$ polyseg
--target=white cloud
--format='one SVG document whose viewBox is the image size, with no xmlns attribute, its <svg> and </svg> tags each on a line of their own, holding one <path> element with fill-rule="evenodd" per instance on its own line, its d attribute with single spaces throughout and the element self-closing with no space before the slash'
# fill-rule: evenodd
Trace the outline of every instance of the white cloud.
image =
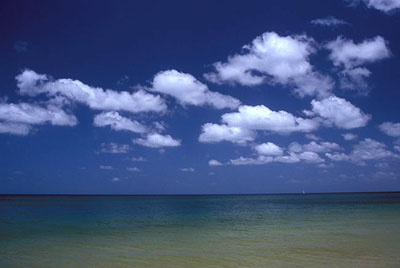
<svg viewBox="0 0 400 268">
<path fill-rule="evenodd" d="M 170 135 L 163 135 L 156 133 L 149 133 L 151 134 L 147 134 L 145 139 L 141 138 L 134 139 L 132 143 L 137 144 L 147 147 L 154 148 L 169 147 L 173 147 L 180 146 L 182 141 L 173 139 Z"/>
<path fill-rule="evenodd" d="M 345 21 L 340 19 L 338 19 L 332 16 L 329 16 L 325 18 L 316 19 L 311 21 L 311 24 L 323 26 L 333 27 L 336 26 L 345 25 L 350 24 Z"/>
<path fill-rule="evenodd" d="M 130 150 L 130 146 L 127 144 L 119 144 L 112 142 L 110 143 L 101 143 L 101 149 L 100 151 L 104 153 L 110 153 L 115 154 L 126 153 Z"/>
<path fill-rule="evenodd" d="M 287 155 L 283 155 L 272 157 L 274 156 L 268 156 L 260 155 L 256 158 L 244 157 L 240 157 L 236 159 L 231 159 L 228 164 L 235 165 L 262 165 L 275 162 L 291 164 L 296 163 L 303 161 L 305 163 L 315 164 L 324 162 L 325 160 L 320 157 L 317 153 L 311 152 L 303 152 L 298 154 L 292 152 Z"/>
<path fill-rule="evenodd" d="M 34 104 L 24 103 L 12 104 L 14 103 L 0 103 L 0 133 L 6 133 L 20 135 L 27 135 L 31 129 L 31 125 L 41 125 L 47 123 L 58 126 L 74 126 L 77 124 L 77 120 L 75 116 L 67 113 L 60 108 L 49 104 L 46 108 Z"/>
<path fill-rule="evenodd" d="M 99 168 L 105 170 L 111 170 L 114 168 L 112 166 L 106 165 L 100 165 Z"/>
<path fill-rule="evenodd" d="M 255 146 L 254 148 L 257 153 L 261 155 L 266 155 L 275 156 L 282 155 L 283 153 L 283 149 L 277 145 L 273 143 L 269 142 L 265 143 L 263 143 Z"/>
<path fill-rule="evenodd" d="M 95 110 L 120 110 L 134 113 L 145 112 L 163 112 L 168 108 L 161 97 L 150 94 L 143 90 L 139 90 L 132 93 L 125 91 L 117 91 L 93 87 L 87 85 L 78 80 L 66 79 L 51 80 L 48 76 L 37 73 L 31 70 L 26 70 L 16 77 L 19 93 L 31 96 L 35 96 L 41 94 L 46 94 L 51 97 L 61 96 L 70 100 L 84 104 Z"/>
<path fill-rule="evenodd" d="M 314 152 L 306 151 L 307 152 L 303 152 L 297 155 L 299 158 L 299 159 L 303 160 L 308 163 L 321 163 L 325 161 L 325 160 L 321 158 L 318 154 Z"/>
<path fill-rule="evenodd" d="M 208 166 L 219 166 L 224 165 L 219 161 L 214 159 L 210 159 L 212 160 L 209 160 L 208 164 L 210 165 Z"/>
<path fill-rule="evenodd" d="M 342 134 L 343 138 L 348 141 L 357 139 L 359 137 L 355 134 L 349 133 L 344 133 L 346 134 Z"/>
<path fill-rule="evenodd" d="M 28 135 L 31 129 L 31 126 L 27 124 L 14 123 L 6 122 L 0 122 L 0 133 L 6 133 L 15 135 L 19 135 L 23 136 Z"/>
<path fill-rule="evenodd" d="M 379 127 L 379 129 L 387 135 L 394 137 L 400 137 L 400 123 L 384 122 Z"/>
<path fill-rule="evenodd" d="M 353 40 L 349 40 L 339 37 L 334 41 L 329 42 L 325 46 L 330 52 L 329 58 L 330 58 L 335 66 L 341 66 L 345 69 L 339 72 L 340 86 L 345 89 L 358 90 L 365 94 L 366 89 L 368 89 L 368 84 L 366 80 L 372 73 L 367 69 L 359 66 L 363 64 L 375 62 L 391 56 L 391 53 L 387 45 L 387 43 L 380 35 L 372 39 L 367 39 L 360 43 L 356 44 Z"/>
<path fill-rule="evenodd" d="M 292 132 L 309 132 L 318 128 L 318 123 L 314 120 L 297 117 L 285 111 L 273 111 L 264 105 L 252 106 L 243 105 L 239 107 L 238 112 L 222 114 L 222 121 L 232 127 L 239 127 L 244 129 L 257 130 L 265 130 L 282 134 L 288 134 Z"/>
<path fill-rule="evenodd" d="M 367 6 L 369 8 L 373 8 L 381 11 L 386 13 L 390 13 L 394 11 L 397 11 L 400 7 L 400 0 L 363 0 L 362 2 L 364 2 Z M 358 0 L 348 0 L 352 5 L 356 5 L 361 2 L 362 1 Z"/>
<path fill-rule="evenodd" d="M 310 152 L 321 153 L 333 151 L 342 149 L 341 146 L 336 143 L 328 142 L 322 142 L 318 143 L 314 141 L 309 142 L 311 143 L 305 144 L 300 144 L 296 142 L 292 142 L 289 146 L 289 151 L 298 153 L 301 152 Z"/>
<path fill-rule="evenodd" d="M 205 143 L 215 143 L 223 141 L 227 141 L 239 144 L 244 144 L 255 139 L 255 133 L 252 131 L 247 129 L 243 129 L 239 127 L 233 127 L 225 125 L 221 125 L 209 123 L 205 123 L 202 127 L 201 133 L 199 137 L 199 141 Z"/>
<path fill-rule="evenodd" d="M 180 170 L 183 172 L 194 172 L 195 170 L 195 169 L 190 167 L 188 168 L 181 168 Z"/>
<path fill-rule="evenodd" d="M 215 71 L 204 75 L 209 81 L 220 84 L 224 83 L 237 84 L 248 86 L 252 86 L 259 85 L 266 82 L 294 86 L 296 91 L 300 96 L 311 95 L 317 95 L 326 96 L 333 87 L 333 83 L 330 78 L 314 72 L 308 57 L 316 51 L 313 44 L 313 40 L 304 35 L 288 36 L 280 36 L 274 32 L 266 32 L 260 36 L 256 37 L 250 45 L 244 45 L 242 54 L 238 54 L 228 57 L 227 62 L 218 62 L 214 64 Z"/>
<path fill-rule="evenodd" d="M 117 182 L 121 180 L 117 177 L 113 177 L 115 178 L 112 178 L 112 182 Z"/>
<path fill-rule="evenodd" d="M 326 48 L 330 50 L 331 52 L 329 57 L 333 62 L 335 66 L 344 66 L 348 69 L 358 66 L 362 64 L 374 62 L 388 57 L 392 54 L 387 46 L 386 42 L 381 36 L 377 36 L 376 38 L 364 40 L 363 42 L 357 44 L 351 40 L 347 40 L 342 37 L 338 37 L 335 41 L 332 41 L 326 44 Z"/>
<path fill-rule="evenodd" d="M 217 92 L 213 92 L 208 89 L 207 85 L 203 84 L 190 74 L 179 72 L 175 70 L 166 70 L 168 71 L 163 71 L 156 74 L 153 80 L 151 90 L 172 96 L 177 99 L 180 104 L 185 105 L 193 105 L 197 106 L 208 105 L 218 109 L 222 109 L 226 108 L 235 109 L 240 105 L 240 101 L 230 96 L 224 95 Z"/>
<path fill-rule="evenodd" d="M 136 167 L 127 167 L 126 170 L 132 172 L 140 172 L 140 169 Z"/>
<path fill-rule="evenodd" d="M 318 141 L 322 140 L 321 139 L 320 137 L 316 136 L 316 135 L 311 133 L 307 133 L 306 135 L 305 133 L 305 137 L 311 140 Z"/>
<path fill-rule="evenodd" d="M 325 123 L 334 125 L 339 128 L 347 129 L 351 129 L 355 128 L 364 127 L 367 123 L 370 120 L 371 116 L 364 114 L 360 109 L 344 99 L 335 96 L 331 96 L 321 100 L 314 100 L 311 102 L 312 106 L 312 113 L 306 112 L 307 114 L 320 116 L 321 118 L 325 119 Z"/>
<path fill-rule="evenodd" d="M 350 154 L 338 153 L 332 154 L 328 153 L 324 154 L 330 159 L 334 161 L 349 161 L 353 162 L 357 164 L 364 165 L 364 161 L 369 160 L 373 160 L 382 159 L 390 157 L 396 157 L 396 155 L 392 152 L 387 149 L 386 145 L 380 142 L 367 138 L 355 145 L 353 149 Z"/>
<path fill-rule="evenodd" d="M 137 133 L 145 133 L 148 129 L 143 125 L 135 120 L 132 120 L 128 118 L 121 116 L 118 112 L 112 111 L 108 111 L 110 112 L 103 112 L 95 116 L 94 121 L 94 125 L 98 127 L 102 127 L 109 126 L 113 129 L 118 131 L 121 130 L 125 130 Z"/>
<path fill-rule="evenodd" d="M 135 162 L 145 162 L 148 160 L 146 159 L 145 158 L 140 156 L 141 157 L 132 157 L 131 160 Z"/>
</svg>

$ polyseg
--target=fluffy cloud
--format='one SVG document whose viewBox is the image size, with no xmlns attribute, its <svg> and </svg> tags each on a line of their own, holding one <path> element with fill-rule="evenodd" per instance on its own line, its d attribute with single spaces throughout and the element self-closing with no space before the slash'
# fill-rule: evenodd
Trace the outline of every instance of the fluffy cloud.
<svg viewBox="0 0 400 268">
<path fill-rule="evenodd" d="M 398 10 L 400 7 L 400 0 L 362 0 L 367 6 L 369 8 L 373 8 L 381 11 L 387 13 Z M 356 5 L 361 2 L 359 1 L 361 0 L 348 0 L 352 5 Z"/>
<path fill-rule="evenodd" d="M 326 161 L 316 153 L 312 152 L 303 152 L 298 154 L 294 153 L 289 153 L 288 155 L 274 156 L 276 157 L 270 156 L 260 155 L 256 158 L 242 157 L 235 159 L 231 159 L 228 164 L 235 165 L 261 165 L 275 162 L 282 163 L 297 163 L 303 161 L 303 162 L 313 164 L 325 162 Z"/>
<path fill-rule="evenodd" d="M 325 155 L 332 160 L 337 161 L 351 161 L 358 164 L 363 165 L 365 160 L 373 160 L 382 159 L 390 157 L 395 157 L 396 155 L 392 152 L 387 149 L 386 145 L 380 142 L 368 138 L 363 140 L 356 144 L 350 154 L 347 155 L 343 153 L 337 153 L 333 154 L 327 153 Z"/>
<path fill-rule="evenodd" d="M 390 51 L 387 46 L 385 40 L 380 36 L 374 37 L 376 38 L 365 40 L 358 44 L 355 43 L 351 40 L 347 40 L 342 37 L 338 37 L 335 41 L 332 41 L 326 44 L 326 48 L 330 50 L 330 55 L 329 57 L 333 62 L 335 66 L 345 66 L 346 68 L 350 68 L 361 65 L 361 64 L 374 62 L 388 57 L 391 55 Z"/>
<path fill-rule="evenodd" d="M 208 164 L 211 166 L 219 166 L 224 165 L 219 161 L 214 159 L 210 159 L 212 160 L 209 160 Z"/>
<path fill-rule="evenodd" d="M 269 142 L 265 143 L 263 143 L 255 146 L 254 148 L 257 153 L 261 155 L 266 155 L 275 156 L 282 155 L 283 153 L 283 149 L 277 145 L 273 143 Z"/>
<path fill-rule="evenodd" d="M 357 135 L 350 133 L 344 133 L 346 134 L 342 134 L 343 138 L 348 141 L 357 139 L 358 137 Z"/>
<path fill-rule="evenodd" d="M 195 170 L 195 169 L 190 167 L 188 168 L 181 168 L 180 170 L 183 172 L 194 172 Z"/>
<path fill-rule="evenodd" d="M 370 119 L 370 116 L 363 113 L 360 109 L 344 99 L 335 96 L 331 96 L 321 100 L 314 100 L 311 102 L 312 106 L 312 112 L 305 112 L 310 115 L 315 115 L 319 116 L 324 119 L 327 124 L 332 124 L 339 128 L 347 129 L 351 129 L 355 128 L 364 127 Z"/>
<path fill-rule="evenodd" d="M 113 129 L 118 131 L 121 130 L 126 130 L 137 133 L 143 133 L 147 131 L 147 128 L 138 122 L 122 116 L 117 112 L 113 111 L 109 111 L 111 112 L 104 112 L 99 114 L 95 116 L 94 121 L 94 125 L 98 127 L 102 127 L 109 126 Z"/>
<path fill-rule="evenodd" d="M 133 140 L 133 143 L 147 147 L 154 148 L 169 147 L 173 147 L 180 146 L 181 144 L 180 140 L 176 140 L 174 139 L 169 135 L 163 135 L 156 133 L 149 133 L 151 134 L 147 134 L 145 138 L 138 138 Z"/>
<path fill-rule="evenodd" d="M 222 121 L 228 125 L 234 127 L 239 127 L 244 129 L 257 130 L 265 130 L 282 134 L 287 134 L 293 132 L 309 132 L 318 128 L 318 123 L 314 120 L 297 117 L 285 111 L 273 111 L 264 105 L 252 106 L 243 105 L 239 107 L 238 112 L 222 114 Z"/>
<path fill-rule="evenodd" d="M 0 133 L 7 133 L 19 135 L 27 135 L 31 129 L 31 125 L 41 125 L 47 123 L 58 126 L 74 126 L 77 124 L 77 120 L 75 116 L 67 113 L 65 111 L 58 107 L 50 105 L 45 108 L 35 104 L 23 103 L 14 104 L 12 103 L 0 103 Z"/>
<path fill-rule="evenodd" d="M 314 41 L 305 35 L 297 36 L 280 36 L 274 32 L 266 32 L 260 36 L 256 37 L 250 45 L 244 45 L 242 54 L 238 54 L 228 57 L 227 62 L 218 62 L 214 64 L 215 71 L 204 75 L 209 81 L 220 84 L 224 83 L 237 84 L 248 86 L 252 86 L 259 85 L 266 82 L 293 86 L 295 90 L 300 96 L 311 95 L 327 95 L 334 85 L 330 78 L 314 72 L 309 60 L 310 55 L 315 52 Z"/>
<path fill-rule="evenodd" d="M 205 123 L 202 127 L 201 133 L 199 137 L 199 141 L 205 143 L 215 143 L 223 141 L 228 141 L 239 144 L 244 144 L 255 139 L 255 132 L 247 129 L 243 129 L 239 127 L 233 127 L 225 125 L 221 125 L 209 123 Z"/>
<path fill-rule="evenodd" d="M 224 95 L 217 92 L 213 92 L 208 89 L 207 85 L 203 84 L 190 74 L 179 72 L 175 70 L 168 70 L 166 71 L 162 71 L 155 75 L 150 90 L 158 92 L 172 96 L 177 99 L 180 104 L 185 105 L 192 105 L 196 106 L 209 105 L 217 109 L 229 108 L 234 109 L 240 105 L 240 101 L 230 96 Z"/>
<path fill-rule="evenodd" d="M 382 123 L 379 127 L 379 129 L 387 135 L 394 137 L 400 137 L 400 123 L 384 122 L 386 123 Z"/>
<path fill-rule="evenodd" d="M 132 93 L 125 91 L 117 91 L 93 87 L 87 85 L 78 80 L 66 79 L 51 80 L 47 75 L 39 74 L 31 70 L 26 70 L 16 77 L 19 93 L 31 96 L 35 96 L 41 94 L 46 94 L 51 97 L 61 96 L 71 101 L 79 102 L 88 106 L 92 109 L 101 110 L 108 110 L 125 111 L 134 113 L 145 112 L 163 112 L 168 108 L 161 97 L 150 94 L 143 90 L 140 90 Z"/>
<path fill-rule="evenodd" d="M 336 143 L 328 142 L 322 142 L 318 143 L 314 141 L 309 142 L 311 143 L 305 144 L 300 144 L 296 142 L 292 142 L 289 146 L 289 151 L 297 153 L 302 152 L 308 152 L 323 153 L 342 149 L 341 146 Z"/>
<path fill-rule="evenodd" d="M 141 170 L 139 168 L 135 167 L 127 167 L 126 170 L 132 172 L 138 172 Z"/>
<path fill-rule="evenodd" d="M 332 16 L 327 16 L 329 17 L 318 19 L 312 20 L 311 23 L 315 25 L 326 26 L 330 27 L 344 25 L 349 24 L 345 21 L 340 19 L 338 19 Z"/>
<path fill-rule="evenodd" d="M 339 74 L 341 88 L 350 89 L 364 91 L 368 88 L 368 84 L 365 80 L 372 74 L 367 68 L 357 67 L 363 64 L 375 62 L 389 57 L 391 53 L 385 41 L 382 37 L 378 36 L 372 39 L 369 39 L 357 44 L 354 41 L 345 39 L 342 37 L 338 37 L 337 39 L 326 44 L 326 48 L 331 51 L 329 57 L 335 66 L 341 66 L 344 68 Z"/>
<path fill-rule="evenodd" d="M 104 153 L 110 153 L 115 154 L 126 153 L 130 150 L 130 146 L 127 144 L 119 144 L 112 142 L 110 143 L 101 143 L 101 149 L 100 151 Z"/>
</svg>

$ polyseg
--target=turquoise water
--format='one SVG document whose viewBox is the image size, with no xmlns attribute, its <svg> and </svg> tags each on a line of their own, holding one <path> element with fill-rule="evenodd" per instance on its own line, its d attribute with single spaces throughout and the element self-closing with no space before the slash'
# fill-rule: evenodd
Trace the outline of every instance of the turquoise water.
<svg viewBox="0 0 400 268">
<path fill-rule="evenodd" d="M 220 196 L 0 196 L 0 267 L 201 267 L 400 267 L 400 193 L 377 193 L 373 194 L 317 194 L 295 195 L 242 195 Z"/>
</svg>

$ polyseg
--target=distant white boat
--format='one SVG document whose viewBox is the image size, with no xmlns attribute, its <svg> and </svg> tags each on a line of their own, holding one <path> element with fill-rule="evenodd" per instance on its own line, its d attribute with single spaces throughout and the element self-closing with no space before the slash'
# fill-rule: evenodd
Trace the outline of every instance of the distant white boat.
<svg viewBox="0 0 400 268">
<path fill-rule="evenodd" d="M 304 189 L 302 192 L 303 196 L 305 193 Z"/>
</svg>

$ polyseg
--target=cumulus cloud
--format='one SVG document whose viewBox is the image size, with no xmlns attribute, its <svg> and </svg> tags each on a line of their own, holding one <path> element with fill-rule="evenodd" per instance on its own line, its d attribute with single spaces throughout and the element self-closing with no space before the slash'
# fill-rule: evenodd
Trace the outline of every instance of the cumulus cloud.
<svg viewBox="0 0 400 268">
<path fill-rule="evenodd" d="M 264 143 L 256 145 L 254 148 L 257 153 L 261 155 L 266 155 L 275 156 L 282 155 L 283 153 L 283 149 L 277 145 L 273 143 L 269 142 L 265 143 Z"/>
<path fill-rule="evenodd" d="M 352 104 L 346 100 L 335 96 L 331 96 L 321 100 L 314 100 L 311 102 L 312 108 L 312 112 L 306 111 L 306 114 L 311 115 L 316 115 L 324 119 L 326 124 L 335 126 L 339 128 L 348 129 L 363 127 L 367 124 L 371 117 L 371 116 L 365 114 L 357 107 Z"/>
<path fill-rule="evenodd" d="M 219 166 L 223 165 L 220 161 L 213 159 L 212 159 L 208 161 L 209 166 Z"/>
<path fill-rule="evenodd" d="M 289 164 L 296 163 L 303 161 L 305 163 L 315 164 L 324 162 L 326 161 L 316 153 L 312 152 L 295 153 L 292 152 L 286 155 L 274 156 L 276 157 L 270 156 L 260 155 L 256 158 L 246 157 L 240 157 L 235 159 L 231 159 L 228 164 L 235 165 L 262 165 L 275 162 L 280 163 L 285 163 Z"/>
<path fill-rule="evenodd" d="M 140 172 L 140 169 L 136 167 L 127 167 L 126 170 L 132 172 Z"/>
<path fill-rule="evenodd" d="M 388 150 L 385 144 L 374 140 L 369 138 L 366 138 L 354 146 L 353 150 L 349 154 L 339 153 L 332 154 L 328 153 L 324 154 L 333 161 L 349 161 L 353 162 L 357 164 L 364 165 L 366 160 L 373 160 L 382 159 L 390 157 L 395 157 L 396 155 L 392 152 Z"/>
<path fill-rule="evenodd" d="M 227 141 L 239 144 L 245 144 L 250 141 L 254 140 L 256 135 L 255 132 L 247 129 L 243 129 L 239 127 L 233 127 L 229 126 L 210 123 L 205 123 L 202 127 L 201 133 L 199 137 L 199 141 L 203 143 L 215 143 L 223 141 Z"/>
<path fill-rule="evenodd" d="M 121 130 L 125 130 L 130 131 L 136 133 L 143 133 L 147 131 L 147 128 L 140 123 L 135 120 L 132 120 L 128 118 L 121 116 L 118 112 L 112 111 L 108 112 L 103 112 L 95 116 L 94 121 L 94 125 L 98 127 L 102 127 L 109 126 L 113 129 L 118 131 Z"/>
<path fill-rule="evenodd" d="M 131 161 L 138 162 L 145 162 L 148 160 L 143 157 L 139 156 L 140 157 L 133 157 L 132 156 Z"/>
<path fill-rule="evenodd" d="M 368 84 L 366 80 L 372 73 L 366 68 L 359 66 L 361 65 L 378 61 L 390 57 L 391 53 L 387 45 L 387 43 L 381 36 L 377 36 L 374 38 L 365 40 L 360 43 L 356 43 L 352 40 L 348 40 L 340 36 L 335 40 L 328 43 L 324 46 L 330 51 L 329 59 L 330 58 L 335 66 L 341 67 L 344 69 L 339 74 L 340 86 L 345 89 L 358 90 L 365 94 L 368 87 Z"/>
<path fill-rule="evenodd" d="M 104 153 L 108 153 L 117 154 L 126 153 L 130 150 L 130 146 L 127 144 L 119 144 L 112 142 L 110 143 L 101 143 L 101 149 L 100 151 Z"/>
<path fill-rule="evenodd" d="M 328 43 L 325 46 L 330 52 L 329 58 L 331 59 L 334 65 L 343 67 L 343 70 L 339 74 L 341 88 L 350 89 L 364 91 L 368 88 L 368 84 L 365 80 L 372 74 L 368 69 L 358 66 L 365 64 L 375 62 L 390 57 L 391 53 L 387 45 L 387 43 L 381 36 L 377 36 L 374 38 L 365 40 L 360 43 L 354 43 L 354 41 L 345 39 L 343 37 L 339 37 L 335 40 Z"/>
<path fill-rule="evenodd" d="M 326 44 L 326 48 L 330 50 L 330 54 L 329 57 L 332 61 L 335 66 L 345 66 L 346 68 L 350 68 L 361 65 L 361 64 L 375 62 L 383 59 L 389 57 L 391 53 L 383 37 L 377 36 L 376 38 L 364 40 L 363 42 L 357 44 L 352 40 L 347 40 L 342 37 L 338 37 L 335 41 L 332 41 Z"/>
<path fill-rule="evenodd" d="M 238 112 L 222 114 L 222 122 L 230 126 L 253 130 L 265 130 L 282 134 L 287 134 L 293 132 L 310 132 L 318 128 L 318 123 L 314 120 L 297 117 L 292 114 L 282 110 L 280 111 L 273 111 L 263 105 L 252 106 L 244 105 L 239 107 Z"/>
<path fill-rule="evenodd" d="M 341 150 L 342 148 L 341 146 L 336 143 L 330 142 L 322 142 L 318 143 L 314 141 L 309 142 L 311 143 L 305 144 L 300 144 L 297 142 L 292 142 L 289 146 L 289 151 L 298 153 L 301 152 L 308 152 L 323 153 L 332 151 Z"/>
<path fill-rule="evenodd" d="M 356 5 L 360 3 L 360 2 L 364 2 L 367 7 L 369 8 L 373 8 L 386 13 L 391 13 L 395 11 L 398 11 L 400 7 L 400 0 L 347 0 L 349 1 L 351 5 Z"/>
<path fill-rule="evenodd" d="M 151 134 L 147 134 L 145 138 L 138 138 L 133 140 L 133 143 L 147 147 L 153 148 L 172 147 L 176 147 L 181 145 L 181 141 L 173 139 L 170 135 L 163 135 L 156 133 L 149 133 Z"/>
<path fill-rule="evenodd" d="M 340 19 L 338 19 L 332 16 L 329 16 L 325 18 L 316 19 L 311 21 L 311 24 L 323 26 L 332 27 L 344 25 L 346 25 L 350 24 L 345 21 Z"/>
<path fill-rule="evenodd" d="M 400 137 L 400 123 L 384 122 L 379 127 L 380 130 L 387 135 L 394 137 Z"/>
<path fill-rule="evenodd" d="M 166 104 L 160 96 L 151 94 L 143 90 L 139 90 L 131 93 L 126 91 L 116 91 L 109 89 L 105 90 L 101 88 L 89 86 L 78 80 L 66 79 L 51 80 L 47 75 L 39 74 L 31 70 L 26 70 L 19 74 L 16 78 L 20 94 L 34 96 L 41 94 L 45 94 L 50 97 L 54 97 L 61 96 L 69 100 L 84 104 L 95 110 L 104 110 L 125 111 L 133 113 L 146 112 L 164 112 L 167 108 Z"/>
<path fill-rule="evenodd" d="M 183 172 L 194 172 L 195 170 L 195 169 L 190 167 L 188 168 L 181 168 L 180 170 Z"/>
<path fill-rule="evenodd" d="M 105 170 L 111 170 L 114 168 L 112 166 L 106 165 L 100 165 L 99 168 Z"/>
<path fill-rule="evenodd" d="M 220 84 L 225 83 L 249 86 L 259 85 L 266 82 L 292 86 L 296 92 L 301 96 L 311 95 L 324 96 L 328 95 L 334 84 L 330 78 L 322 75 L 314 71 L 309 61 L 309 56 L 316 51 L 313 40 L 305 35 L 285 36 L 280 36 L 274 32 L 266 32 L 260 36 L 256 37 L 251 44 L 243 46 L 243 52 L 229 57 L 226 62 L 218 62 L 213 65 L 216 71 L 205 74 L 205 78 L 212 82 Z"/>
<path fill-rule="evenodd" d="M 223 108 L 235 109 L 240 105 L 240 101 L 232 97 L 215 92 L 210 91 L 207 86 L 199 81 L 192 75 L 174 70 L 169 70 L 163 71 L 155 75 L 150 90 L 171 96 L 177 99 L 180 104 L 185 105 L 190 105 L 199 106 L 208 105 L 218 109 L 225 109 Z"/>
<path fill-rule="evenodd" d="M 65 111 L 58 107 L 50 105 L 45 108 L 35 104 L 23 103 L 13 104 L 15 103 L 0 103 L 0 133 L 6 133 L 18 135 L 27 135 L 31 129 L 31 125 L 42 125 L 46 123 L 49 123 L 56 126 L 75 126 L 78 122 L 75 116 L 67 113 Z"/>
<path fill-rule="evenodd" d="M 342 135 L 344 139 L 344 140 L 348 141 L 357 139 L 359 137 L 355 134 L 349 133 L 344 133 L 346 134 L 342 134 Z"/>
</svg>

